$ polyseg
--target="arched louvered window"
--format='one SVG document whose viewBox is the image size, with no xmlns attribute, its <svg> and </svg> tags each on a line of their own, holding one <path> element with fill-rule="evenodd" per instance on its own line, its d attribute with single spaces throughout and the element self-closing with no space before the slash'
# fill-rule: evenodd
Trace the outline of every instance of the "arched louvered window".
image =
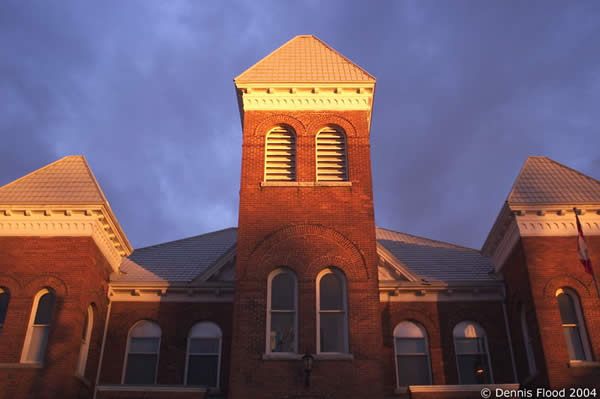
<svg viewBox="0 0 600 399">
<path fill-rule="evenodd" d="M 10 294 L 8 290 L 4 288 L 0 287 L 0 333 L 1 335 L 4 323 L 8 308 L 8 306 L 10 299 Z"/>
<path fill-rule="evenodd" d="M 44 287 L 34 298 L 33 305 L 21 360 L 22 363 L 42 363 L 44 359 L 50 331 L 52 315 L 56 297 L 53 291 Z"/>
<path fill-rule="evenodd" d="M 472 322 L 464 321 L 457 324 L 453 332 L 458 370 L 459 384 L 486 384 L 493 383 L 493 378 L 490 365 L 489 354 L 485 330 L 476 323 Z"/>
<path fill-rule="evenodd" d="M 568 288 L 560 288 L 556 293 L 561 319 L 561 323 L 566 341 L 570 361 L 592 360 L 591 353 L 583 320 L 583 316 L 578 296 L 574 291 Z"/>
<path fill-rule="evenodd" d="M 296 138 L 294 132 L 289 128 L 278 126 L 269 132 L 266 138 L 265 161 L 265 181 L 296 181 Z"/>
<path fill-rule="evenodd" d="M 346 138 L 345 134 L 341 129 L 326 128 L 317 133 L 316 142 L 317 181 L 348 181 Z"/>
</svg>

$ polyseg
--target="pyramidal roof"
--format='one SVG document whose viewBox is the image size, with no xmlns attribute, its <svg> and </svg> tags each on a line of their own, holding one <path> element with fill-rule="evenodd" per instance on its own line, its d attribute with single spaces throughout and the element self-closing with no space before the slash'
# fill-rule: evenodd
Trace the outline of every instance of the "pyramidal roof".
<svg viewBox="0 0 600 399">
<path fill-rule="evenodd" d="M 546 157 L 529 156 L 524 164 L 508 196 L 507 201 L 510 205 L 515 204 L 547 204 L 600 203 L 600 182 L 594 179 L 568 167 Z"/>
<path fill-rule="evenodd" d="M 83 156 L 67 156 L 16 180 L 0 188 L 0 204 L 17 204 L 38 205 L 61 204 L 107 204 L 106 199 Z"/>
<path fill-rule="evenodd" d="M 341 83 L 347 82 L 366 83 L 375 83 L 375 78 L 313 35 L 300 35 L 293 38 L 234 79 L 236 83 L 303 83 L 320 82 Z"/>
</svg>

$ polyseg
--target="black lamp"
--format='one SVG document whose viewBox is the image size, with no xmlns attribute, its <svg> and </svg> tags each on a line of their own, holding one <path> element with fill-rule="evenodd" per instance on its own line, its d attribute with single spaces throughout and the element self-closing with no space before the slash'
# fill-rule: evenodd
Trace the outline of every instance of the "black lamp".
<svg viewBox="0 0 600 399">
<path fill-rule="evenodd" d="M 310 374 L 312 369 L 313 357 L 309 352 L 306 352 L 306 353 L 302 358 L 304 364 L 305 380 L 305 386 L 308 387 L 310 386 Z"/>
</svg>

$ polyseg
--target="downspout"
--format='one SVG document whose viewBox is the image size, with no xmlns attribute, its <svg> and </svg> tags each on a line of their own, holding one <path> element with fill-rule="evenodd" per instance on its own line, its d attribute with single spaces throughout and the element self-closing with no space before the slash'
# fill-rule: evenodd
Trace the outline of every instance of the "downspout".
<svg viewBox="0 0 600 399">
<path fill-rule="evenodd" d="M 93 399 L 97 399 L 96 398 L 98 387 L 97 389 L 98 385 L 102 367 L 103 359 L 105 344 L 109 322 L 111 311 L 112 302 L 109 298 L 109 303 L 107 312 L 107 316 L 105 322 L 104 330 L 102 339 L 100 356 L 99 361 L 94 389 Z"/>
<path fill-rule="evenodd" d="M 516 364 L 513 347 L 511 334 L 510 331 L 508 318 L 506 300 L 506 296 L 502 304 L 504 316 L 505 326 L 509 347 L 511 358 L 514 382 L 519 383 L 516 368 Z"/>
</svg>

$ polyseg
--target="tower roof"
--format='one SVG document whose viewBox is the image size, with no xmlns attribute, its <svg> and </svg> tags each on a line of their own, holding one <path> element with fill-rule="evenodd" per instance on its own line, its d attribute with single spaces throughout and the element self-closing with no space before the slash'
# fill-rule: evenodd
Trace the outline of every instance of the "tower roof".
<svg viewBox="0 0 600 399">
<path fill-rule="evenodd" d="M 235 79 L 235 83 L 310 83 L 314 82 L 325 83 L 342 83 L 346 82 L 363 83 L 375 83 L 375 78 L 313 35 L 300 35 L 293 38 L 241 74 Z"/>
<path fill-rule="evenodd" d="M 509 205 L 544 204 L 555 204 L 600 203 L 600 182 L 579 172 L 546 157 L 530 156 L 525 162 L 508 196 L 507 201 Z"/>
<path fill-rule="evenodd" d="M 50 205 L 55 204 L 105 204 L 107 201 L 83 156 L 67 156 L 20 178 L 0 188 L 0 204 Z"/>
</svg>

